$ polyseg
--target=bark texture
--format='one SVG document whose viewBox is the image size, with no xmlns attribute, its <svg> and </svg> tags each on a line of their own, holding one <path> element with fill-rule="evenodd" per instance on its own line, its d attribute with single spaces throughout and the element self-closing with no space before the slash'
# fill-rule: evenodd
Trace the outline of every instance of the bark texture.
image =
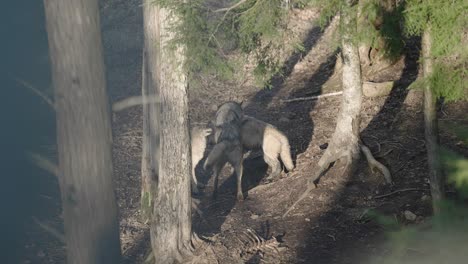
<svg viewBox="0 0 468 264">
<path fill-rule="evenodd" d="M 356 33 L 356 14 L 352 9 L 341 13 L 342 25 L 343 30 L 341 40 L 343 68 L 342 79 L 343 94 L 340 112 L 338 115 L 336 128 L 329 145 L 329 147 L 321 158 L 318 163 L 319 168 L 311 179 L 311 183 L 316 182 L 324 171 L 328 168 L 331 163 L 342 158 L 346 158 L 348 167 L 352 166 L 359 157 L 360 152 L 359 145 L 359 141 L 360 113 L 362 101 L 362 86 L 360 60 L 358 48 L 352 36 Z"/>
<path fill-rule="evenodd" d="M 179 23 L 176 13 L 164 8 L 158 7 L 145 0 L 145 8 L 149 8 L 145 12 L 145 27 L 154 27 L 158 29 L 157 41 L 146 42 L 147 58 L 157 58 L 156 62 L 148 60 L 148 65 L 160 62 L 157 69 L 149 67 L 159 86 L 159 94 L 161 101 L 160 124 L 160 156 L 158 180 L 154 206 L 153 217 L 151 224 L 151 241 L 154 255 L 157 263 L 172 263 L 180 261 L 185 255 L 190 253 L 191 239 L 191 197 L 190 186 L 191 160 L 188 115 L 188 92 L 187 77 L 183 69 L 184 61 L 184 47 L 179 47 L 174 50 L 167 47 L 169 41 L 175 37 L 169 26 Z M 148 12 L 155 14 L 150 16 Z"/>
<path fill-rule="evenodd" d="M 59 180 L 62 199 L 68 263 L 86 264 L 99 263 L 120 263 L 121 259 L 116 200 L 115 200 L 111 150 L 111 133 L 110 116 L 107 98 L 97 0 L 49 0 L 44 2 L 46 15 L 46 21 L 52 66 L 52 75 L 55 93 L 59 163 Z"/>
<path fill-rule="evenodd" d="M 331 163 L 343 158 L 346 162 L 345 173 L 352 173 L 356 163 L 360 156 L 359 136 L 360 130 L 360 113 L 362 101 L 362 86 L 360 60 L 358 47 L 352 37 L 357 31 L 356 12 L 349 8 L 345 11 L 341 12 L 342 33 L 341 37 L 342 59 L 343 64 L 342 81 L 343 92 L 341 108 L 337 118 L 337 124 L 334 133 L 331 138 L 329 146 L 317 164 L 317 168 L 310 178 L 307 189 L 288 209 L 283 215 L 284 217 L 302 200 L 308 195 L 320 178 L 329 167 Z M 351 5 L 353 1 L 346 1 Z"/>
<path fill-rule="evenodd" d="M 432 91 L 429 83 L 426 83 L 424 90 L 424 112 L 425 136 L 429 170 L 431 193 L 433 201 L 433 207 L 434 213 L 438 213 L 440 210 L 440 202 L 444 197 L 444 177 L 442 171 L 439 155 L 439 149 L 438 125 L 436 111 L 436 99 Z M 427 28 L 423 35 L 422 42 L 423 64 L 423 73 L 424 77 L 428 77 L 432 74 L 433 70 L 431 55 L 431 50 L 432 42 L 431 38 L 430 27 Z"/>
<path fill-rule="evenodd" d="M 142 158 L 141 171 L 142 178 L 141 195 L 141 204 L 142 220 L 147 223 L 151 220 L 154 204 L 154 198 L 156 194 L 156 190 L 158 178 L 160 143 L 160 127 L 159 123 L 160 119 L 160 104 L 157 99 L 158 95 L 159 79 L 157 74 L 159 65 L 157 53 L 156 54 L 154 43 L 157 43 L 157 37 L 159 33 L 159 29 L 151 24 L 154 19 L 155 13 L 151 11 L 152 6 L 145 6 L 144 10 L 145 24 L 145 46 L 143 50 L 142 77 L 143 118 Z M 150 45 L 148 50 L 146 45 Z"/>
</svg>

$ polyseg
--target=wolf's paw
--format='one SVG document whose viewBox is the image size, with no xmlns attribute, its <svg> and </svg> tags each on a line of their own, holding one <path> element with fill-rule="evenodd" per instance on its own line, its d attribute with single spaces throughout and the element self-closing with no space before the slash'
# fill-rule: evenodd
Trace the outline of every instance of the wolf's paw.
<svg viewBox="0 0 468 264">
<path fill-rule="evenodd" d="M 238 193 L 237 196 L 237 201 L 241 202 L 245 199 L 244 198 L 242 193 Z"/>
</svg>

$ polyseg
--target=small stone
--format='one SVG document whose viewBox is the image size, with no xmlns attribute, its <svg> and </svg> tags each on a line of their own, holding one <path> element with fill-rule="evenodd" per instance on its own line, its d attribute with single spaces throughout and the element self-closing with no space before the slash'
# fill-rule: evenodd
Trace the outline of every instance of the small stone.
<svg viewBox="0 0 468 264">
<path fill-rule="evenodd" d="M 225 223 L 221 226 L 221 230 L 223 231 L 228 230 L 229 230 L 233 227 L 230 225 L 231 224 Z"/>
<path fill-rule="evenodd" d="M 410 221 L 415 221 L 417 217 L 415 214 L 408 210 L 406 210 L 405 212 L 404 210 L 404 215 L 407 220 Z"/>
<path fill-rule="evenodd" d="M 291 120 L 285 117 L 281 117 L 279 120 L 279 122 L 285 123 L 290 121 Z"/>
<path fill-rule="evenodd" d="M 217 111 L 218 107 L 218 106 L 214 104 L 211 106 L 211 110 L 213 111 Z"/>
<path fill-rule="evenodd" d="M 259 218 L 259 216 L 255 214 L 252 214 L 250 218 L 254 220 Z"/>
<path fill-rule="evenodd" d="M 310 222 L 311 221 L 310 218 L 305 218 L 306 223 L 307 222 Z"/>
</svg>

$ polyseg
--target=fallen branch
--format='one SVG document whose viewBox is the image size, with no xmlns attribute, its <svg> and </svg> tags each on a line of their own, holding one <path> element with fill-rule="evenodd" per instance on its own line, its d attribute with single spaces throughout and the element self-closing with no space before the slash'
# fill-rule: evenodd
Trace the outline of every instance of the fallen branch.
<svg viewBox="0 0 468 264">
<path fill-rule="evenodd" d="M 397 193 L 411 191 L 431 191 L 428 189 L 412 188 L 405 188 L 407 189 L 402 189 L 391 192 L 386 194 L 375 196 L 372 198 L 377 199 L 378 199 L 386 197 L 393 195 Z"/>
<path fill-rule="evenodd" d="M 361 143 L 360 147 L 366 158 L 370 166 L 372 171 L 376 168 L 381 171 L 387 183 L 391 184 L 393 183 L 392 178 L 390 172 L 386 166 L 376 160 L 375 159 L 372 154 L 369 148 Z"/>
<path fill-rule="evenodd" d="M 160 102 L 159 98 L 155 96 L 143 100 L 143 96 L 132 96 L 113 103 L 112 108 L 113 112 L 118 112 L 131 107 L 140 105 L 153 103 Z"/>
<path fill-rule="evenodd" d="M 305 97 L 294 98 L 290 99 L 285 99 L 279 101 L 283 102 L 294 102 L 301 101 L 312 100 L 316 100 L 322 98 L 323 98 L 340 95 L 344 92 L 340 91 L 338 92 L 336 92 L 319 95 L 315 96 Z"/>
<path fill-rule="evenodd" d="M 308 196 L 310 192 L 313 188 L 313 185 L 308 185 L 307 189 L 304 192 L 289 208 L 282 216 L 283 219 L 286 215 L 288 215 L 290 211 L 292 211 L 297 204 Z"/>
</svg>

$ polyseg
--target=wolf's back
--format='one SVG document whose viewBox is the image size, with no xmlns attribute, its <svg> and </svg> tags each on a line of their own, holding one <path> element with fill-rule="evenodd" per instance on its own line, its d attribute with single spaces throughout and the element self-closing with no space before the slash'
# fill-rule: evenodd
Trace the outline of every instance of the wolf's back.
<svg viewBox="0 0 468 264">
<path fill-rule="evenodd" d="M 244 119 L 241 132 L 242 136 L 242 142 L 246 147 L 250 148 L 261 147 L 265 150 L 265 149 L 269 149 L 269 151 L 276 152 L 275 155 L 279 154 L 281 159 L 288 170 L 291 171 L 294 167 L 292 160 L 290 151 L 290 147 L 288 139 L 284 133 L 283 133 L 274 126 L 270 124 L 247 115 L 244 115 Z"/>
</svg>

